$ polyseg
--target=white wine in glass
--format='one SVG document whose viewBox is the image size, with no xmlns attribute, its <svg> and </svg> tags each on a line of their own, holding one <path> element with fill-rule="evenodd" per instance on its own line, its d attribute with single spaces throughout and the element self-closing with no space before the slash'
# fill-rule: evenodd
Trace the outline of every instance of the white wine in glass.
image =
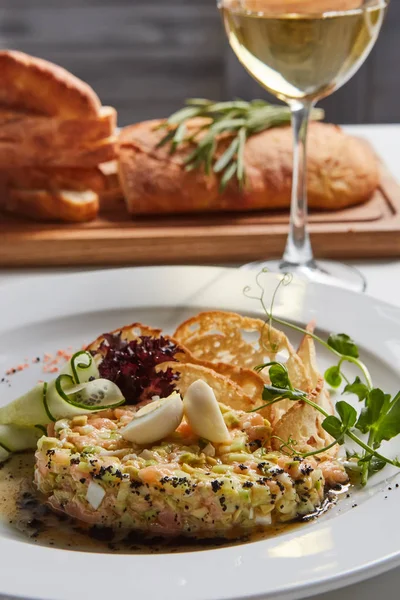
<svg viewBox="0 0 400 600">
<path fill-rule="evenodd" d="M 347 82 L 361 66 L 373 47 L 380 31 L 389 0 L 218 0 L 230 44 L 240 61 L 251 75 L 268 91 L 288 104 L 291 109 L 294 136 L 293 177 L 289 234 L 282 261 L 254 263 L 250 266 L 268 266 L 273 270 L 290 271 L 308 279 L 359 290 L 365 289 L 365 283 L 359 272 L 339 263 L 326 262 L 319 266 L 314 261 L 307 226 L 307 190 L 306 151 L 307 131 L 310 113 L 316 102 L 332 93 Z"/>
</svg>

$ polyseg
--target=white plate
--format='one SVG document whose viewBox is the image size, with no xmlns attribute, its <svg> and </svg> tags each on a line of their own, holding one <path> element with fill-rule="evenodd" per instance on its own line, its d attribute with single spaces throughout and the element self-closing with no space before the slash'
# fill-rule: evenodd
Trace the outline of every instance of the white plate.
<svg viewBox="0 0 400 600">
<path fill-rule="evenodd" d="M 399 514 L 400 488 L 387 491 L 388 481 L 384 478 L 398 476 L 388 469 L 374 478 L 368 489 L 356 492 L 318 520 L 266 541 L 190 553 L 145 555 L 121 555 L 86 553 L 60 550 L 36 545 L 22 538 L 3 523 L 0 530 L 0 593 L 49 600 L 109 599 L 122 594 L 129 598 L 173 600 L 296 599 L 356 582 L 384 571 L 400 563 L 400 523 Z M 70 345 L 79 347 L 104 331 L 138 320 L 172 331 L 178 322 L 201 309 L 213 308 L 237 311 L 256 315 L 261 313 L 258 303 L 245 297 L 242 292 L 245 285 L 254 285 L 254 273 L 230 269 L 183 267 L 159 267 L 105 271 L 39 278 L 25 282 L 20 281 L 0 286 L 0 372 L 25 358 Z M 275 307 L 276 314 L 304 324 L 315 318 L 322 333 L 345 332 L 355 338 L 372 373 L 375 383 L 394 393 L 400 388 L 398 369 L 400 354 L 400 310 L 370 298 L 341 290 L 296 281 L 279 292 Z M 13 377 L 11 388 L 1 384 L 1 403 L 6 403 L 35 382 L 40 371 L 29 369 Z M 322 350 L 319 354 L 322 369 L 333 362 Z M 399 444 L 384 449 L 392 456 L 400 451 Z M 277 276 L 268 275 L 271 293 L 276 286 Z"/>
</svg>

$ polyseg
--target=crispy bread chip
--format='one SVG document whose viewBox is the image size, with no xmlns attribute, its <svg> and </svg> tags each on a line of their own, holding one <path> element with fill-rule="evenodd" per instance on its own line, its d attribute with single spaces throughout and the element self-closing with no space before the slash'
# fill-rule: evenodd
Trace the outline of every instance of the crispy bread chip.
<svg viewBox="0 0 400 600">
<path fill-rule="evenodd" d="M 211 386 L 215 394 L 217 401 L 227 405 L 238 410 L 248 411 L 260 404 L 256 399 L 246 394 L 240 386 L 227 377 L 218 373 L 214 370 L 198 364 L 183 363 L 175 362 L 166 362 L 156 367 L 157 371 L 171 368 L 174 372 L 179 374 L 179 378 L 176 384 L 177 389 L 183 396 L 191 384 L 197 380 L 201 379 Z"/>
<path fill-rule="evenodd" d="M 186 346 L 196 358 L 214 363 L 225 363 L 252 370 L 258 365 L 276 360 L 278 353 L 286 353 L 288 357 L 286 364 L 293 385 L 301 390 L 312 391 L 312 385 L 301 360 L 283 332 L 270 327 L 263 320 L 244 317 L 235 313 L 215 311 L 201 313 L 181 324 L 176 330 L 173 337 Z M 269 381 L 267 373 L 263 372 L 266 381 Z"/>
<path fill-rule="evenodd" d="M 282 442 L 278 438 L 287 442 L 290 438 L 296 441 L 295 450 L 302 453 L 315 451 L 326 447 L 333 442 L 333 438 L 322 428 L 322 423 L 325 417 L 315 409 L 306 403 L 297 402 L 291 407 L 273 427 L 273 435 L 278 437 L 272 437 L 272 449 L 279 450 Z M 319 387 L 310 397 L 314 402 L 318 404 L 328 412 L 332 409 L 329 397 L 323 387 Z M 331 458 L 336 456 L 338 452 L 338 445 L 320 454 L 320 458 Z"/>
<path fill-rule="evenodd" d="M 326 447 L 334 440 L 323 428 L 322 423 L 325 417 L 310 405 L 298 401 L 289 408 L 274 425 L 273 434 L 286 442 L 290 437 L 297 442 L 295 449 L 299 452 L 309 452 Z M 309 398 L 330 414 L 334 414 L 334 410 L 327 390 L 324 385 L 324 381 L 318 370 L 314 340 L 309 336 L 304 336 L 299 348 L 298 353 L 313 384 L 314 390 Z M 320 455 L 321 458 L 333 457 L 337 455 L 338 445 Z M 280 449 L 281 443 L 278 439 L 272 438 L 272 448 Z M 307 328 L 312 334 L 315 325 L 312 323 Z"/>
<path fill-rule="evenodd" d="M 263 402 L 262 395 L 265 382 L 263 378 L 252 370 L 239 367 L 225 363 L 214 363 L 210 361 L 203 361 L 198 359 L 184 346 L 180 345 L 181 351 L 175 356 L 180 364 L 186 363 L 195 366 L 201 366 L 213 371 L 229 380 L 239 386 L 242 391 L 251 401 L 252 407 L 261 406 Z M 271 406 L 259 412 L 266 418 L 271 419 Z"/>
</svg>

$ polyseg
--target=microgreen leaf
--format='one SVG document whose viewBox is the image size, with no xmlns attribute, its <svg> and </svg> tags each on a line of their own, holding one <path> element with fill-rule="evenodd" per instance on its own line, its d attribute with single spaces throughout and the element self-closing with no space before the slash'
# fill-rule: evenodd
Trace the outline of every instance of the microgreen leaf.
<svg viewBox="0 0 400 600">
<path fill-rule="evenodd" d="M 385 414 L 389 408 L 390 399 L 390 395 L 385 394 L 380 388 L 375 388 L 370 391 L 366 400 L 366 404 L 370 413 L 370 418 L 372 423 L 377 422 L 382 415 L 383 411 Z"/>
<path fill-rule="evenodd" d="M 368 387 L 364 384 L 362 383 L 360 378 L 357 376 L 354 382 L 346 385 L 344 389 L 344 393 L 352 393 L 358 396 L 359 400 L 362 401 L 366 399 L 368 395 Z"/>
<path fill-rule="evenodd" d="M 255 366 L 253 371 L 260 372 L 264 369 L 269 367 L 268 375 L 272 386 L 276 388 L 283 389 L 293 389 L 290 382 L 289 375 L 287 369 L 285 365 L 279 362 L 275 361 L 270 362 Z"/>
<path fill-rule="evenodd" d="M 327 382 L 330 386 L 334 388 L 338 388 L 341 384 L 342 382 L 342 378 L 339 366 L 332 366 L 325 371 L 324 377 Z"/>
<path fill-rule="evenodd" d="M 342 436 L 342 423 L 338 417 L 332 415 L 327 417 L 326 417 L 322 423 L 322 426 L 325 431 L 330 434 L 333 438 L 338 439 Z"/>
<path fill-rule="evenodd" d="M 380 419 L 375 435 L 374 442 L 378 445 L 384 440 L 388 441 L 400 434 L 400 391 L 395 397 L 388 407 L 387 413 Z M 387 401 L 387 395 L 385 399 Z"/>
<path fill-rule="evenodd" d="M 343 429 L 351 429 L 355 424 L 357 420 L 357 412 L 353 406 L 348 403 L 344 401 L 340 401 L 336 403 L 336 410 L 340 417 L 342 421 Z"/>
<path fill-rule="evenodd" d="M 369 430 L 371 425 L 369 417 L 368 409 L 367 408 L 363 408 L 356 423 L 356 427 L 360 432 L 366 434 Z"/>
<path fill-rule="evenodd" d="M 380 472 L 386 465 L 387 463 L 384 461 L 374 456 L 370 456 L 372 457 L 368 457 L 368 471 L 370 475 Z"/>
<path fill-rule="evenodd" d="M 344 356 L 349 356 L 355 358 L 359 358 L 359 352 L 357 347 L 354 341 L 346 334 L 340 333 L 342 334 L 332 334 L 329 336 L 328 343 L 329 346 Z"/>
<path fill-rule="evenodd" d="M 271 365 L 269 369 L 269 377 L 272 385 L 278 388 L 283 388 L 288 389 L 290 388 L 290 384 L 288 372 L 285 366 L 279 363 Z"/>
<path fill-rule="evenodd" d="M 375 388 L 369 392 L 365 400 L 365 406 L 362 410 L 356 425 L 357 429 L 363 433 L 366 433 L 373 428 L 378 428 L 380 417 L 385 416 L 381 413 L 386 413 L 389 407 L 388 404 L 390 397 L 386 396 L 381 389 Z"/>
</svg>

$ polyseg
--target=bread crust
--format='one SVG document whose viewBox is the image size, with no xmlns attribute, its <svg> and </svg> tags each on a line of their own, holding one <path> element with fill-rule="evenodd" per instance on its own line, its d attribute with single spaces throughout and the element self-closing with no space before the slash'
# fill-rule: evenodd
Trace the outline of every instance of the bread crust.
<svg viewBox="0 0 400 600">
<path fill-rule="evenodd" d="M 14 143 L 0 142 L 0 169 L 6 169 L 26 167 L 67 167 L 82 168 L 95 167 L 102 163 L 115 160 L 117 155 L 116 137 L 109 137 L 96 142 L 82 141 L 82 145 L 72 146 L 65 146 L 61 149 L 55 144 L 48 147 L 41 147 L 40 144 L 33 147 L 31 145 Z"/>
<path fill-rule="evenodd" d="M 55 116 L 66 118 L 89 118 L 98 116 L 101 107 L 101 103 L 97 95 L 90 86 L 61 67 L 50 62 L 18 51 L 10 50 L 2 50 L 0 54 L 0 105 L 23 111 L 27 111 L 38 115 Z"/>
<path fill-rule="evenodd" d="M 249 138 L 245 148 L 246 182 L 245 188 L 242 192 L 235 181 L 231 182 L 224 193 L 219 193 L 219 178 L 214 173 L 207 175 L 201 170 L 185 171 L 184 159 L 193 148 L 189 144 L 171 156 L 167 145 L 157 149 L 157 144 L 166 132 L 156 128 L 162 121 L 149 121 L 122 129 L 119 140 L 119 176 L 129 212 L 135 214 L 204 212 L 209 211 L 240 211 L 285 209 L 290 206 L 293 147 L 291 127 L 272 128 Z M 310 126 L 308 149 L 308 196 L 310 208 L 326 210 L 338 210 L 361 203 L 369 199 L 379 184 L 379 165 L 372 149 L 361 140 L 346 135 L 338 126 L 313 122 Z M 222 152 L 228 141 L 221 142 L 220 152 Z"/>
<path fill-rule="evenodd" d="M 59 190 L 55 191 L 41 190 L 25 190 L 15 189 L 13 190 L 8 190 L 8 194 L 2 195 L 0 207 L 7 212 L 38 221 L 58 221 L 76 223 L 92 221 L 97 216 L 99 208 L 99 199 L 97 194 L 90 190 L 81 191 Z"/>
<path fill-rule="evenodd" d="M 107 189 L 107 178 L 98 167 L 85 168 L 58 167 L 54 168 L 34 167 L 27 167 L 4 170 L 0 170 L 0 179 L 7 189 L 34 190 L 45 190 L 55 192 L 59 190 L 82 191 L 89 189 L 99 194 L 104 193 Z"/>
<path fill-rule="evenodd" d="M 3 143 L 10 144 L 19 144 L 34 152 L 45 151 L 58 148 L 60 151 L 96 142 L 114 135 L 117 122 L 117 117 L 115 109 L 111 107 L 102 107 L 98 116 L 87 118 L 68 118 L 33 116 L 28 113 L 11 111 L 0 111 L 0 147 Z"/>
</svg>

